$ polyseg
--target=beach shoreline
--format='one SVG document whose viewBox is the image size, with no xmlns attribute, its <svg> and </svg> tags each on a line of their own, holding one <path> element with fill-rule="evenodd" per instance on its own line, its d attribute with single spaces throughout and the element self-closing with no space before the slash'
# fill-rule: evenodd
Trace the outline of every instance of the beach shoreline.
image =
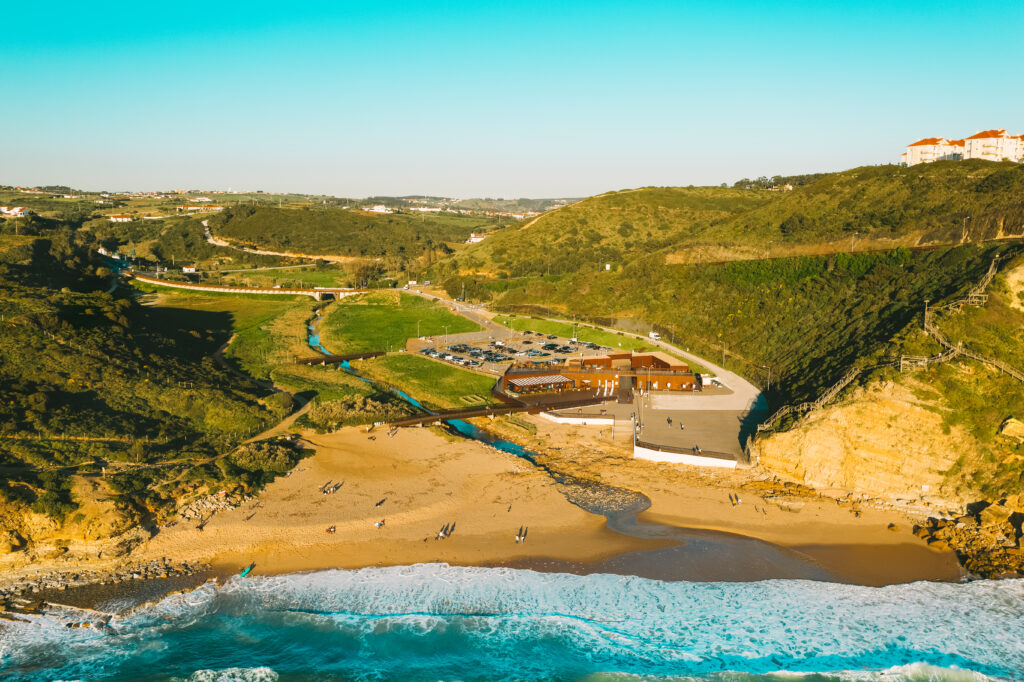
<svg viewBox="0 0 1024 682">
<path fill-rule="evenodd" d="M 594 434 L 550 425 L 544 439 L 572 445 L 541 453 L 545 466 L 650 500 L 649 508 L 603 516 L 569 502 L 565 488 L 545 471 L 513 455 L 470 440 L 449 441 L 428 429 L 400 429 L 393 437 L 352 427 L 328 434 L 303 434 L 317 451 L 246 504 L 219 511 L 199 529 L 186 521 L 160 531 L 111 566 L 125 576 L 137 565 L 158 566 L 169 557 L 195 565 L 195 572 L 222 580 L 255 563 L 252 575 L 276 575 L 324 570 L 437 563 L 465 566 L 507 567 L 581 574 L 616 573 L 666 580 L 719 581 L 800 578 L 864 585 L 881 585 L 927 580 L 958 581 L 964 577 L 953 552 L 935 550 L 911 533 L 914 522 L 905 512 L 843 504 L 834 499 L 767 488 L 742 471 L 723 473 L 654 464 L 626 457 L 615 443 L 602 443 Z M 39 575 L 51 568 L 88 570 L 89 564 L 68 566 L 66 560 L 33 567 Z M 64 604 L 75 588 L 28 592 L 34 598 L 56 593 Z M 139 581 L 125 580 L 114 590 L 131 591 Z M 521 529 L 528 535 L 524 543 L 514 540 Z M 438 535 L 448 525 L 447 538 Z"/>
</svg>

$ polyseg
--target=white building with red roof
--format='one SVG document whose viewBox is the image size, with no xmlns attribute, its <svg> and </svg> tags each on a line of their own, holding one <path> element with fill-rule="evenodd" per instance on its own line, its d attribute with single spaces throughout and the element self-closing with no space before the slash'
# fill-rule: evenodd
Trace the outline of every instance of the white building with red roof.
<svg viewBox="0 0 1024 682">
<path fill-rule="evenodd" d="M 979 132 L 965 139 L 964 159 L 981 159 L 993 161 L 1000 161 L 1005 160 L 1020 161 L 1024 155 L 1021 145 L 1023 136 L 1010 136 L 1005 129 L 994 129 Z"/>
<path fill-rule="evenodd" d="M 908 166 L 942 160 L 981 159 L 993 161 L 1011 160 L 1020 162 L 1024 160 L 1024 135 L 1013 136 L 1008 134 L 1005 129 L 980 131 L 966 139 L 950 140 L 940 137 L 925 138 L 908 145 L 905 152 L 901 155 L 901 162 Z"/>
<path fill-rule="evenodd" d="M 942 160 L 960 160 L 962 157 L 964 141 L 960 140 L 951 141 L 941 137 L 933 137 L 919 140 L 907 146 L 906 150 L 900 160 L 908 166 Z"/>
</svg>

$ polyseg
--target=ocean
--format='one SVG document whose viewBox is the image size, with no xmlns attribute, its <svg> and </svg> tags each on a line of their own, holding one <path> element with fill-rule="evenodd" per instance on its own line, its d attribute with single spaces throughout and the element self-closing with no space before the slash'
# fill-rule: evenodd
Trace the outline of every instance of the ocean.
<svg viewBox="0 0 1024 682">
<path fill-rule="evenodd" d="M 1024 680 L 1024 580 L 909 584 L 875 588 L 802 580 L 747 582 L 667 582 L 630 576 L 551 574 L 527 570 L 426 564 L 232 579 L 219 587 L 212 583 L 126 612 L 110 621 L 109 629 L 68 628 L 54 616 L 29 616 L 25 623 L 4 623 L 0 632 L 0 677 L 13 680 L 502 680 L 723 680 Z M 98 605 L 100 609 L 119 610 L 117 601 Z"/>
</svg>

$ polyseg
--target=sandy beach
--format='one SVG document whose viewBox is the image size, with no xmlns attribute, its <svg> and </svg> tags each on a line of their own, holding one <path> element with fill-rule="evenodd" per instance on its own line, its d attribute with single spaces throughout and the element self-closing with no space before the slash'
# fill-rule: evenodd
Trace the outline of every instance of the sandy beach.
<svg viewBox="0 0 1024 682">
<path fill-rule="evenodd" d="M 899 513 L 841 505 L 830 499 L 804 495 L 759 494 L 746 472 L 715 473 L 633 460 L 621 444 L 602 439 L 596 430 L 538 423 L 542 429 L 535 444 L 572 443 L 571 447 L 543 454 L 547 465 L 647 495 L 652 507 L 638 516 L 629 535 L 610 529 L 604 516 L 587 512 L 571 503 L 548 474 L 521 459 L 473 441 L 448 439 L 426 428 L 401 429 L 392 437 L 381 431 L 368 435 L 363 428 L 347 428 L 331 434 L 303 434 L 317 452 L 267 487 L 254 502 L 215 514 L 202 531 L 185 522 L 161 531 L 131 556 L 141 562 L 161 556 L 208 561 L 225 574 L 255 563 L 255 574 L 437 562 L 466 565 L 514 565 L 556 570 L 617 572 L 616 557 L 632 557 L 621 572 L 644 572 L 652 562 L 663 564 L 651 574 L 702 580 L 758 578 L 754 560 L 746 573 L 741 566 L 750 547 L 737 545 L 728 557 L 730 570 L 716 570 L 715 548 L 755 537 L 765 552 L 783 553 L 830 572 L 833 579 L 864 584 L 882 584 L 926 579 L 955 580 L 960 574 L 954 553 L 934 551 L 911 534 L 911 522 Z M 683 575 L 669 571 L 680 555 L 674 548 L 690 545 L 712 555 Z M 704 529 L 733 535 L 703 535 L 697 544 L 684 529 Z M 455 531 L 447 539 L 435 539 L 444 524 L 455 524 Z M 514 541 L 520 526 L 529 528 L 525 544 Z M 342 485 L 331 495 L 319 491 L 326 483 Z M 733 505 L 730 493 L 742 501 Z"/>
</svg>

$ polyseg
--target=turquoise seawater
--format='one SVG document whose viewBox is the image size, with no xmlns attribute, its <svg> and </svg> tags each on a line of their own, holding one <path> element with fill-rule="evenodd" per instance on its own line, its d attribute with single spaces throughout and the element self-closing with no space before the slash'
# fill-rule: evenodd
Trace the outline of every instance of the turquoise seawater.
<svg viewBox="0 0 1024 682">
<path fill-rule="evenodd" d="M 68 629 L 55 617 L 33 616 L 28 623 L 5 623 L 0 630 L 0 677 L 16 680 L 57 679 L 318 680 L 767 680 L 1012 680 L 1024 678 L 1024 581 L 981 581 L 964 584 L 924 583 L 874 588 L 820 582 L 778 580 L 750 583 L 663 582 L 629 576 L 548 574 L 526 570 L 425 565 L 231 579 L 221 587 L 210 584 L 111 619 L 109 630 Z"/>
</svg>

